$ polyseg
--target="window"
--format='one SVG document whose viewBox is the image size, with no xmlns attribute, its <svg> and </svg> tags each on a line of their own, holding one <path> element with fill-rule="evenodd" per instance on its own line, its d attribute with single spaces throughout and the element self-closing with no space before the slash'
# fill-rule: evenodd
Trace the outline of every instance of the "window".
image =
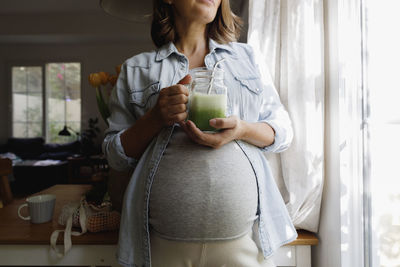
<svg viewBox="0 0 400 267">
<path fill-rule="evenodd" d="M 13 137 L 38 137 L 43 135 L 43 97 L 42 74 L 42 68 L 37 66 L 29 67 L 30 66 L 12 67 L 12 103 L 13 119 L 12 121 Z"/>
<path fill-rule="evenodd" d="M 400 174 L 398 169 L 399 159 L 397 154 L 400 149 L 400 109 L 397 103 L 400 98 L 400 92 L 397 79 L 400 75 L 400 69 L 398 65 L 400 61 L 400 40 L 397 29 L 400 24 L 400 17 L 397 12 L 400 8 L 400 2 L 396 0 L 375 1 L 371 0 L 359 0 L 351 1 L 341 0 L 338 4 L 337 20 L 338 24 L 338 47 L 339 115 L 340 191 L 341 235 L 341 266 L 353 266 L 382 267 L 400 266 L 400 187 L 399 182 Z"/>
<path fill-rule="evenodd" d="M 366 65 L 369 111 L 369 165 L 370 184 L 369 197 L 370 219 L 370 229 L 371 233 L 370 240 L 366 239 L 370 248 L 369 258 L 370 266 L 400 266 L 400 171 L 398 167 L 400 162 L 398 154 L 400 149 L 400 109 L 398 103 L 400 96 L 398 77 L 400 76 L 400 70 L 398 66 L 400 61 L 400 38 L 397 33 L 400 20 L 398 13 L 400 2 L 396 0 L 386 0 L 378 1 L 366 0 L 366 49 L 365 53 L 367 60 Z"/>
<path fill-rule="evenodd" d="M 12 77 L 12 137 L 44 137 L 46 142 L 55 143 L 63 143 L 73 141 L 77 139 L 77 135 L 80 131 L 81 103 L 80 91 L 81 85 L 81 68 L 80 63 L 48 63 L 38 66 L 13 66 L 11 71 Z M 69 136 L 60 136 L 59 132 L 66 126 L 71 135 Z"/>
<path fill-rule="evenodd" d="M 57 134 L 66 124 L 70 129 L 72 134 L 70 138 L 76 138 L 76 133 L 80 131 L 81 104 L 80 93 L 80 83 L 81 79 L 80 74 L 80 63 L 50 63 L 46 65 L 46 103 L 47 109 L 46 138 L 47 142 L 61 142 L 67 138 Z"/>
</svg>

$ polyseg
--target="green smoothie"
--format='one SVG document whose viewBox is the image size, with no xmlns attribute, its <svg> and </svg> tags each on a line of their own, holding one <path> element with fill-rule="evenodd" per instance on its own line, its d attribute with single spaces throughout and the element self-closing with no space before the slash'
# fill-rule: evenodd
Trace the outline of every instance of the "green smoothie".
<svg viewBox="0 0 400 267">
<path fill-rule="evenodd" d="M 205 131 L 213 131 L 217 130 L 209 125 L 209 120 L 216 118 L 225 118 L 226 105 L 227 101 L 226 99 L 226 95 L 222 94 L 212 94 L 194 93 L 191 97 L 189 115 L 189 120 L 193 121 L 200 130 Z"/>
</svg>

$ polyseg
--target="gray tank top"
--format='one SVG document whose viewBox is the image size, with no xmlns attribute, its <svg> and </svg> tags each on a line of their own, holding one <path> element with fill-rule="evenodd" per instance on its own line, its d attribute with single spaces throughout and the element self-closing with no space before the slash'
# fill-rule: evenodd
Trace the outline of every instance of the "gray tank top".
<svg viewBox="0 0 400 267">
<path fill-rule="evenodd" d="M 211 148 L 197 144 L 190 140 L 180 127 L 176 127 L 174 132 L 158 167 L 151 189 L 149 208 L 149 222 L 154 231 L 162 237 L 175 240 L 198 241 L 224 240 L 237 238 L 247 233 L 251 228 L 256 217 L 258 198 L 257 184 L 254 172 L 246 156 L 235 142 L 231 142 L 218 149 Z"/>
</svg>

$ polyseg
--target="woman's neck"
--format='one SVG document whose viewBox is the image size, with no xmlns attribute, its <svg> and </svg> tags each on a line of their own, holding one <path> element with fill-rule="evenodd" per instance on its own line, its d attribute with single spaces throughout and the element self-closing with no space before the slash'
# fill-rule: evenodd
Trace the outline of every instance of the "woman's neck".
<svg viewBox="0 0 400 267">
<path fill-rule="evenodd" d="M 176 29 L 178 36 L 178 38 L 175 44 L 179 52 L 185 55 L 189 60 L 190 68 L 200 67 L 204 66 L 204 56 L 208 53 L 209 49 L 208 44 L 208 39 L 206 33 L 206 25 L 194 23 L 190 23 L 182 21 L 176 21 Z"/>
</svg>

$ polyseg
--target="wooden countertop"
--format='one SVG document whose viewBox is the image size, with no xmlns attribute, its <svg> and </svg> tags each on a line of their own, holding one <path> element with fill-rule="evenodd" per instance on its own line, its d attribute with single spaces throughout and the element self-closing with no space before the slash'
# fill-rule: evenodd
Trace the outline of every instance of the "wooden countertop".
<svg viewBox="0 0 400 267">
<path fill-rule="evenodd" d="M 18 208 L 21 204 L 25 203 L 25 199 L 15 200 L 10 204 L 0 209 L 0 244 L 50 244 L 50 236 L 53 231 L 59 229 L 64 229 L 64 226 L 58 224 L 58 218 L 61 212 L 63 206 L 72 201 L 78 201 L 85 192 L 90 189 L 90 185 L 56 185 L 33 195 L 42 194 L 56 194 L 56 204 L 53 219 L 51 222 L 39 224 L 33 224 L 28 221 L 23 220 L 19 218 L 17 212 Z M 113 232 L 87 233 L 81 236 L 72 236 L 72 244 L 86 244 L 90 245 L 101 244 L 105 245 L 110 244 L 117 244 L 118 238 L 118 231 L 111 231 Z M 287 245 L 318 245 L 318 240 L 315 234 L 304 230 L 297 230 L 299 238 Z M 57 243 L 63 244 L 62 234 Z M 24 208 L 22 214 L 26 216 L 27 212 Z"/>
<path fill-rule="evenodd" d="M 19 218 L 17 212 L 20 205 L 25 203 L 25 199 L 15 200 L 10 204 L 0 209 L 0 244 L 50 244 L 50 236 L 53 231 L 59 229 L 64 229 L 65 227 L 58 224 L 58 218 L 61 212 L 63 206 L 72 201 L 79 201 L 80 197 L 92 186 L 89 185 L 56 185 L 33 195 L 42 194 L 56 194 L 56 204 L 52 221 L 40 224 L 33 224 L 28 221 L 23 220 Z M 72 236 L 72 244 L 116 244 L 118 240 L 118 231 L 111 231 L 113 232 L 90 233 L 88 232 L 81 236 Z M 63 235 L 61 234 L 58 241 L 58 244 L 63 244 Z M 26 208 L 24 208 L 21 213 L 26 216 L 28 213 Z"/>
</svg>

